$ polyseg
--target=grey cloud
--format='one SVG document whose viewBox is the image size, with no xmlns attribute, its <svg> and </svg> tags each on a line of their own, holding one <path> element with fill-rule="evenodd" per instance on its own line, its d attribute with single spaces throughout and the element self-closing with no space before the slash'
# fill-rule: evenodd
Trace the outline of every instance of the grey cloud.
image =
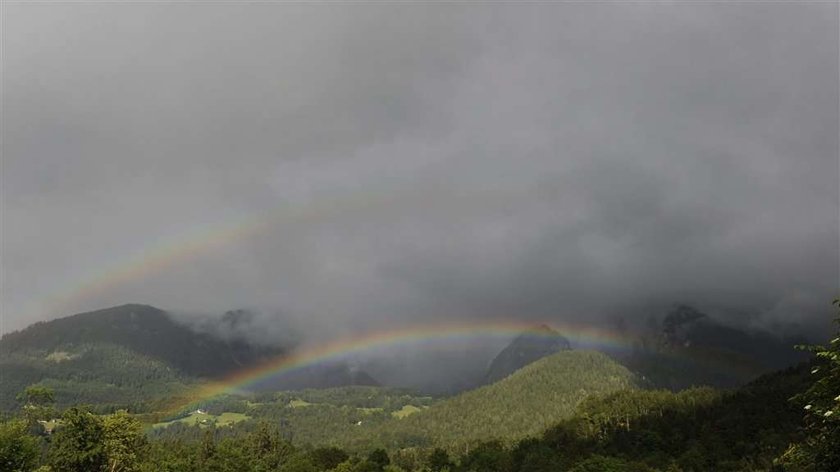
<svg viewBox="0 0 840 472">
<path fill-rule="evenodd" d="M 598 321 L 619 315 L 641 318 L 676 302 L 693 303 L 743 324 L 822 326 L 838 286 L 838 85 L 837 6 L 829 4 L 435 5 L 171 5 L 135 4 L 8 5 L 4 68 L 3 255 L 3 330 L 18 329 L 34 320 L 131 301 L 175 309 L 219 312 L 238 306 L 273 307 L 320 332 L 332 333 L 384 324 L 461 316 Z M 85 285 L 170 240 L 282 210 L 265 229 L 96 291 L 84 292 Z M 81 288 L 84 296 L 54 297 Z"/>
</svg>

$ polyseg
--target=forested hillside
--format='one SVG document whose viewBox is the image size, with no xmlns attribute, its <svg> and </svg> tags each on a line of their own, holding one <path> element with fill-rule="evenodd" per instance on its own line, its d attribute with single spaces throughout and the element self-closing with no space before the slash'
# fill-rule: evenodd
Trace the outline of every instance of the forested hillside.
<svg viewBox="0 0 840 472">
<path fill-rule="evenodd" d="M 113 344 L 99 343 L 62 346 L 59 351 L 35 354 L 31 351 L 25 354 L 7 353 L 0 357 L 0 410 L 10 411 L 20 407 L 15 396 L 29 385 L 39 384 L 53 389 L 59 406 L 63 407 L 80 404 L 93 404 L 97 411 L 113 411 L 120 408 L 138 412 L 154 410 L 156 400 L 182 391 L 195 381 L 192 377 L 187 376 L 161 361 Z"/>
<path fill-rule="evenodd" d="M 147 305 L 129 304 L 34 324 L 23 330 L 6 334 L 0 340 L 0 411 L 9 411 L 17 407 L 15 395 L 29 385 L 40 384 L 53 388 L 59 405 L 95 404 L 98 411 L 112 411 L 118 408 L 127 408 L 133 412 L 152 411 L 171 396 L 177 396 L 192 384 L 222 377 L 235 371 L 244 370 L 291 351 L 293 345 L 270 347 L 250 342 L 245 336 L 223 336 L 210 330 L 196 330 L 176 322 L 167 312 Z M 352 369 L 342 363 L 314 365 L 267 380 L 259 387 L 272 390 L 332 387 L 347 385 L 376 385 L 377 381 L 363 371 Z M 230 324 L 242 321 L 244 311 L 227 312 L 221 321 Z"/>
<path fill-rule="evenodd" d="M 202 378 L 217 377 L 279 354 L 281 350 L 251 345 L 244 342 L 229 342 L 204 333 L 198 333 L 176 322 L 164 311 L 147 305 L 124 305 L 35 324 L 21 331 L 5 334 L 0 341 L 0 411 L 16 408 L 15 395 L 29 385 L 38 383 L 54 388 L 59 405 L 96 404 L 98 409 L 129 408 L 132 412 L 153 409 L 155 402 Z"/>
<path fill-rule="evenodd" d="M 22 419 L 0 423 L 0 462 L 17 467 L 8 470 L 32 471 L 38 463 L 50 464 L 53 470 L 110 470 L 115 462 L 125 471 L 200 471 L 232 472 L 255 470 L 291 472 L 399 472 L 403 471 L 502 472 L 690 472 L 723 471 L 834 472 L 840 463 L 830 441 L 838 434 L 838 423 L 826 417 L 822 423 L 804 422 L 813 388 L 828 379 L 836 385 L 838 370 L 823 362 L 762 377 L 735 392 L 720 392 L 705 387 L 678 392 L 625 389 L 588 397 L 570 410 L 566 418 L 524 439 L 501 441 L 488 440 L 473 442 L 468 449 L 428 445 L 395 445 L 387 448 L 374 444 L 353 448 L 329 446 L 332 436 L 342 433 L 326 424 L 318 428 L 323 437 L 318 447 L 291 434 L 285 421 L 249 419 L 225 427 L 221 423 L 167 428 L 169 434 L 145 436 L 138 419 L 121 413 L 100 417 L 75 408 L 65 411 L 52 437 L 30 435 L 25 422 L 50 409 L 44 392 L 33 392 Z M 290 409 L 304 411 L 332 401 L 331 408 L 375 410 L 381 414 L 416 401 L 395 391 L 384 392 L 372 386 L 328 391 L 306 391 L 284 397 L 253 398 L 258 401 L 276 401 Z M 248 408 L 249 401 L 228 399 L 207 408 Z M 423 413 L 416 413 L 396 423 L 422 417 Z M 37 449 L 43 445 L 49 451 L 42 458 Z M 88 448 L 86 456 L 79 455 L 80 447 Z M 533 365 L 552 362 L 550 357 Z"/>
<path fill-rule="evenodd" d="M 512 440 L 539 433 L 552 424 L 572 415 L 578 404 L 586 397 L 628 388 L 634 384 L 634 377 L 632 373 L 603 354 L 591 351 L 563 351 L 536 361 L 495 383 L 444 400 L 421 412 L 385 426 L 380 434 L 384 446 L 404 445 L 416 438 L 425 438 L 426 445 L 435 445 L 455 451 L 464 451 L 470 443 L 497 438 L 505 440 Z"/>
<path fill-rule="evenodd" d="M 485 375 L 484 384 L 492 383 L 502 379 L 519 369 L 537 360 L 560 351 L 572 349 L 567 339 L 554 330 L 545 325 L 541 325 L 530 331 L 524 332 L 518 336 L 499 353 L 492 361 Z"/>
<path fill-rule="evenodd" d="M 208 413 L 217 414 L 228 411 L 244 414 L 252 420 L 237 424 L 234 428 L 244 431 L 252 430 L 260 420 L 283 425 L 283 432 L 297 442 L 338 446 L 356 451 L 380 447 L 391 449 L 440 447 L 452 452 L 462 453 L 481 441 L 496 439 L 511 443 L 529 435 L 538 434 L 560 420 L 570 417 L 585 398 L 631 388 L 635 381 L 631 373 L 605 355 L 588 351 L 564 351 L 534 362 L 499 382 L 451 397 L 434 400 L 428 397 L 420 397 L 396 390 L 367 387 L 290 392 L 273 396 L 258 395 L 250 399 L 228 400 L 225 406 L 205 404 Z M 171 424 L 170 428 L 154 432 L 158 437 L 200 437 L 200 431 L 186 431 L 183 424 Z"/>
<path fill-rule="evenodd" d="M 240 342 L 227 342 L 208 334 L 197 332 L 177 323 L 164 311 L 148 305 L 129 304 L 34 324 L 23 330 L 4 335 L 0 341 L 0 354 L 7 355 L 11 353 L 38 357 L 59 356 L 80 346 L 103 343 L 121 346 L 139 354 L 162 362 L 186 375 L 201 377 L 216 377 L 282 352 L 277 349 L 271 349 Z"/>
<path fill-rule="evenodd" d="M 124 471 L 192 470 L 245 471 L 254 463 L 264 464 L 260 470 L 369 472 L 400 471 L 470 472 L 611 471 L 747 471 L 834 472 L 838 457 L 822 451 L 810 431 L 822 438 L 838 438 L 833 415 L 838 406 L 836 338 L 832 350 L 816 350 L 821 358 L 806 365 L 762 377 L 733 392 L 701 387 L 678 391 L 641 389 L 651 384 L 601 352 L 565 350 L 563 344 L 549 343 L 557 352 L 537 360 L 494 383 L 450 397 L 434 398 L 403 390 L 371 386 L 285 391 L 254 391 L 208 398 L 176 412 L 165 408 L 155 399 L 176 398 L 188 387 L 201 380 L 165 362 L 164 349 L 143 354 L 130 348 L 127 332 L 149 337 L 166 324 L 154 310 L 147 325 L 131 307 L 124 311 L 81 320 L 66 343 L 53 341 L 59 334 L 47 323 L 4 338 L 3 374 L 6 408 L 20 419 L 0 424 L 0 458 L 15 456 L 23 465 L 8 470 L 31 470 L 34 463 L 49 463 L 54 471 L 106 470 L 114 460 L 127 462 Z M 313 367 L 299 378 L 331 371 L 336 379 L 360 374 L 341 365 Z M 99 455 L 73 465 L 82 436 L 95 433 L 95 437 L 86 439 Z M 522 346 L 521 336 L 509 345 L 504 357 L 526 359 L 510 346 Z M 817 455 L 827 467 L 805 467 Z M 116 450 L 95 446 L 130 441 Z M 125 344 L 104 343 L 106 335 Z M 684 359 L 674 359 L 675 365 L 690 366 Z M 42 448 L 48 455 L 32 454 Z"/>
</svg>

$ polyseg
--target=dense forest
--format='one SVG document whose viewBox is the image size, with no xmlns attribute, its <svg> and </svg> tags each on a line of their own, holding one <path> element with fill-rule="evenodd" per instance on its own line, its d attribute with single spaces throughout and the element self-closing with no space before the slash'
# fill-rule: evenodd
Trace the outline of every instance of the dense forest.
<svg viewBox="0 0 840 472">
<path fill-rule="evenodd" d="M 57 411 L 53 391 L 45 386 L 31 386 L 19 395 L 20 410 L 0 425 L 0 468 L 5 471 L 275 471 L 287 472 L 344 471 L 482 471 L 515 472 L 564 471 L 774 471 L 835 472 L 840 469 L 840 421 L 836 413 L 840 405 L 840 332 L 827 346 L 809 346 L 814 355 L 811 362 L 762 377 L 735 391 L 695 388 L 679 391 L 636 389 L 628 372 L 606 362 L 601 354 L 562 352 L 537 362 L 498 383 L 441 402 L 427 397 L 415 397 L 407 392 L 366 387 L 260 394 L 250 399 L 227 397 L 209 400 L 203 407 L 217 412 L 238 410 L 242 420 L 225 426 L 215 421 L 174 425 L 183 418 L 170 418 L 164 427 L 149 427 L 147 415 L 133 415 L 123 411 L 102 415 L 80 406 Z M 337 411 L 382 416 L 380 435 L 394 424 L 405 424 L 408 437 L 384 444 L 356 442 L 345 447 L 330 445 L 330 436 L 343 434 L 327 423 L 312 428 L 321 432 L 321 441 L 290 436 L 289 419 L 273 422 L 266 406 L 251 407 L 252 402 L 305 412 L 325 405 L 332 410 L 322 416 L 334 420 Z M 515 428 L 515 422 L 495 427 L 496 436 L 458 443 L 457 434 L 467 437 L 486 428 L 481 419 L 495 416 L 465 414 L 465 410 L 491 408 L 494 402 L 509 409 L 509 418 L 515 418 L 519 409 L 569 410 L 566 416 L 540 432 Z M 604 368 L 613 369 L 611 385 L 578 397 L 567 396 L 586 382 L 587 376 L 563 375 L 554 368 L 596 373 L 604 379 Z M 523 388 L 545 383 L 557 398 L 535 400 Z M 411 445 L 411 434 L 422 435 L 423 430 L 431 434 Z M 556 379 L 568 379 L 565 392 Z"/>
</svg>

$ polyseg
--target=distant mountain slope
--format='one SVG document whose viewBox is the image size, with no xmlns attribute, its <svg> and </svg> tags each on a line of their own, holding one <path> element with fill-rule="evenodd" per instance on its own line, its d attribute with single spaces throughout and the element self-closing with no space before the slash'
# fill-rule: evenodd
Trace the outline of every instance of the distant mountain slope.
<svg viewBox="0 0 840 472">
<path fill-rule="evenodd" d="M 379 382 L 366 372 L 361 370 L 353 369 L 342 363 L 334 363 L 332 364 L 318 364 L 284 374 L 263 382 L 258 386 L 257 390 L 286 390 L 321 389 L 348 386 L 380 386 Z"/>
<path fill-rule="evenodd" d="M 804 339 L 785 339 L 760 331 L 748 331 L 724 325 L 710 317 L 688 306 L 682 305 L 674 309 L 664 320 L 662 334 L 664 342 L 671 347 L 699 347 L 736 353 L 767 370 L 776 370 L 808 358 L 808 356 L 794 349 L 794 345 L 805 343 Z"/>
<path fill-rule="evenodd" d="M 538 434 L 559 421 L 572 415 L 578 404 L 590 395 L 608 393 L 634 386 L 634 377 L 631 372 L 605 355 L 595 351 L 563 351 L 538 360 L 495 383 L 435 403 L 427 409 L 402 419 L 389 422 L 378 433 L 380 444 L 391 447 L 413 445 L 438 445 L 454 450 L 462 450 L 474 441 L 494 438 L 511 439 Z M 361 427 L 360 434 L 369 435 L 377 432 L 365 432 Z"/>
<path fill-rule="evenodd" d="M 146 305 L 129 304 L 34 324 L 21 331 L 10 333 L 0 338 L 0 355 L 19 354 L 45 356 L 86 345 L 105 343 L 119 346 L 164 363 L 187 375 L 201 377 L 216 377 L 275 355 L 282 354 L 281 350 L 258 347 L 242 342 L 227 342 L 205 333 L 198 333 L 174 321 L 165 311 Z"/>
<path fill-rule="evenodd" d="M 794 345 L 804 343 L 802 339 L 784 339 L 765 332 L 749 331 L 725 325 L 689 306 L 681 305 L 670 311 L 656 331 L 647 333 L 627 362 L 631 368 L 645 376 L 653 385 L 673 389 L 680 389 L 695 385 L 708 385 L 726 388 L 739 387 L 763 374 L 797 364 L 807 359 L 808 355 L 794 349 Z"/>
<path fill-rule="evenodd" d="M 530 331 L 524 332 L 518 336 L 493 359 L 484 378 L 484 384 L 490 384 L 506 377 L 522 367 L 542 358 L 561 351 L 571 349 L 569 341 L 557 332 L 545 325 L 541 325 Z"/>
</svg>

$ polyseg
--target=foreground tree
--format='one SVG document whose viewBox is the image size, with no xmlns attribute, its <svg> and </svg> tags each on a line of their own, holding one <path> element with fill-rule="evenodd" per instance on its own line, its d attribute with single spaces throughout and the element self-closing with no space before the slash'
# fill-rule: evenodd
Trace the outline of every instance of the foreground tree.
<svg viewBox="0 0 840 472">
<path fill-rule="evenodd" d="M 509 453 L 501 442 L 497 441 L 487 441 L 479 444 L 461 459 L 461 463 L 458 470 L 465 472 L 508 472 L 513 470 L 513 463 Z"/>
<path fill-rule="evenodd" d="M 116 413 L 105 417 L 102 421 L 104 432 L 104 446 L 108 461 L 108 472 L 132 472 L 137 470 L 140 460 L 146 448 L 146 440 L 141 422 L 124 411 L 119 411 Z"/>
<path fill-rule="evenodd" d="M 11 472 L 27 472 L 34 469 L 38 459 L 39 453 L 39 448 L 38 439 L 28 434 L 27 422 L 18 420 L 2 423 L 0 423 L 0 470 Z"/>
<path fill-rule="evenodd" d="M 808 446 L 813 450 L 818 467 L 822 467 L 826 470 L 840 470 L 840 316 L 834 322 L 839 326 L 835 336 L 827 346 L 812 346 L 811 348 L 821 363 L 812 371 L 819 377 L 802 397 L 809 403 L 804 407 L 807 411 L 806 418 L 807 430 L 809 434 Z M 840 307 L 840 300 L 835 300 L 834 304 Z"/>
<path fill-rule="evenodd" d="M 358 472 L 382 472 L 390 463 L 390 459 L 387 453 L 384 449 L 376 449 L 369 454 L 366 460 L 359 463 L 355 470 Z"/>
<path fill-rule="evenodd" d="M 55 472 L 94 472 L 106 470 L 107 462 L 107 455 L 105 445 L 105 431 L 101 419 L 84 409 L 74 407 L 66 410 L 61 419 L 61 424 L 53 435 L 53 440 L 49 455 L 49 462 Z"/>
<path fill-rule="evenodd" d="M 48 421 L 56 417 L 57 413 L 54 407 L 55 401 L 54 391 L 46 387 L 38 385 L 31 385 L 22 392 L 17 395 L 17 399 L 22 405 L 22 413 L 31 432 L 37 434 L 44 434 L 44 428 L 38 421 Z"/>
<path fill-rule="evenodd" d="M 454 466 L 448 454 L 444 449 L 436 448 L 431 453 L 428 460 L 428 466 L 431 472 L 444 472 L 449 470 Z"/>
<path fill-rule="evenodd" d="M 799 347 L 815 354 L 816 360 L 811 372 L 816 379 L 804 393 L 796 396 L 793 400 L 804 405 L 806 438 L 802 443 L 793 445 L 778 461 L 778 465 L 784 470 L 800 472 L 833 472 L 840 471 L 840 316 L 834 320 L 838 327 L 834 337 L 826 346 L 818 345 Z M 834 300 L 834 304 L 840 308 L 840 299 Z"/>
<path fill-rule="evenodd" d="M 330 470 L 335 468 L 340 464 L 346 461 L 349 457 L 345 451 L 336 447 L 322 447 L 314 449 L 310 452 L 310 456 L 315 465 L 322 470 Z"/>
</svg>

